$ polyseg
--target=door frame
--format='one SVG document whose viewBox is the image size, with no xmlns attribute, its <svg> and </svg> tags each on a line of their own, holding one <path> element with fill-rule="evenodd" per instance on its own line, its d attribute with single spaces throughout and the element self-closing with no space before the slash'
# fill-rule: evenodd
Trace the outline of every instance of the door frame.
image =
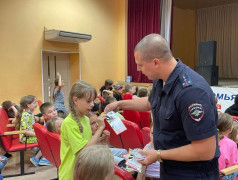
<svg viewBox="0 0 238 180">
<path fill-rule="evenodd" d="M 79 60 L 78 58 L 79 64 L 79 80 L 81 80 L 81 65 L 80 56 L 80 52 L 78 51 L 61 51 L 53 50 L 41 49 L 41 70 L 42 86 L 42 99 L 44 99 L 44 86 L 43 71 L 43 53 L 51 53 L 62 54 L 60 53 L 65 54 L 79 54 Z"/>
</svg>

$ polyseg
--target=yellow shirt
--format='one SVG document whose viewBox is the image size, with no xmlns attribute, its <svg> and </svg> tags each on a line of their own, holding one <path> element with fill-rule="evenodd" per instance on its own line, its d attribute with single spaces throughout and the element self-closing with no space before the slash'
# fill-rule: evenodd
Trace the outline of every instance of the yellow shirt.
<svg viewBox="0 0 238 180">
<path fill-rule="evenodd" d="M 85 116 L 83 117 L 78 117 L 83 127 L 83 134 L 80 133 L 79 127 L 77 123 L 73 118 L 71 114 L 69 114 L 64 120 L 61 127 L 61 143 L 60 154 L 61 164 L 59 168 L 59 179 L 62 180 L 72 180 L 73 178 L 74 166 L 75 160 L 79 151 L 83 148 L 92 137 L 92 132 L 91 130 L 89 118 Z"/>
</svg>

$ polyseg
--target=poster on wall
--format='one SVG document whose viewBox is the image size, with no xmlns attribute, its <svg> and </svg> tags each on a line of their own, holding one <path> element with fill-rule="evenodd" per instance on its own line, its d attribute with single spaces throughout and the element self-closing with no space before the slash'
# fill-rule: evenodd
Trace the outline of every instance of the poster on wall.
<svg viewBox="0 0 238 180">
<path fill-rule="evenodd" d="M 213 89 L 214 94 L 218 99 L 218 103 L 216 104 L 219 104 L 221 109 L 220 108 L 220 112 L 225 112 L 225 110 L 229 107 L 234 104 L 234 99 L 235 97 L 238 93 L 238 88 L 219 87 L 211 86 L 212 91 Z"/>
</svg>

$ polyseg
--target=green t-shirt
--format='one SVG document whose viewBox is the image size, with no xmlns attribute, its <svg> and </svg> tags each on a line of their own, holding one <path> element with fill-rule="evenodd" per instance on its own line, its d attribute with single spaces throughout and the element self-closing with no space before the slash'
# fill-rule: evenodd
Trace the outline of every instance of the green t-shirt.
<svg viewBox="0 0 238 180">
<path fill-rule="evenodd" d="M 83 117 L 78 117 L 83 127 L 83 134 L 80 133 L 79 127 L 77 123 L 72 117 L 71 112 L 64 120 L 61 127 L 61 143 L 60 154 L 61 164 L 59 168 L 59 179 L 62 180 L 72 180 L 73 178 L 74 164 L 78 153 L 87 143 L 92 137 L 92 132 L 91 130 L 89 118 L 85 116 Z"/>
</svg>

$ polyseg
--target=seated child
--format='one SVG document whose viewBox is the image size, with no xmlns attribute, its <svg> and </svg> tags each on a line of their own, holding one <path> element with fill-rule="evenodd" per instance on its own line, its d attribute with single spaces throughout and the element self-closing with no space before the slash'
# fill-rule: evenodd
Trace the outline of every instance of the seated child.
<svg viewBox="0 0 238 180">
<path fill-rule="evenodd" d="M 145 87 L 141 87 L 138 91 L 138 92 L 137 96 L 140 97 L 147 97 L 148 95 L 148 91 Z"/>
<path fill-rule="evenodd" d="M 48 120 L 54 117 L 57 117 L 58 115 L 58 113 L 54 105 L 52 105 L 54 104 L 50 102 L 47 102 L 43 103 L 40 107 L 40 111 L 42 114 L 43 119 L 44 117 L 44 121 L 45 123 L 43 124 L 46 124 Z"/>
<path fill-rule="evenodd" d="M 232 132 L 227 136 L 232 140 L 237 144 L 238 144 L 238 122 L 236 121 L 233 122 L 233 127 Z"/>
<path fill-rule="evenodd" d="M 5 100 L 2 104 L 2 108 L 7 112 L 9 118 L 15 118 L 17 116 L 18 110 L 18 106 L 13 103 L 12 101 L 8 100 L 6 102 Z"/>
<path fill-rule="evenodd" d="M 82 149 L 78 154 L 75 162 L 74 171 L 74 180 L 111 180 L 114 174 L 114 166 L 113 157 L 111 152 L 107 146 L 103 145 L 92 145 Z"/>
<path fill-rule="evenodd" d="M 128 100 L 133 99 L 133 92 L 134 94 L 133 86 L 130 84 L 126 84 L 125 88 L 126 94 L 123 95 L 123 100 Z"/>
<path fill-rule="evenodd" d="M 21 98 L 20 102 L 20 106 L 16 120 L 16 129 L 20 129 L 20 130 L 25 132 L 25 134 L 20 134 L 19 136 L 21 144 L 22 143 L 37 143 L 37 139 L 33 128 L 33 124 L 35 123 L 34 115 L 34 111 L 37 106 L 37 102 L 35 96 L 31 95 L 29 95 Z M 51 165 L 45 158 L 41 158 L 42 156 L 41 150 L 40 152 L 39 150 L 35 157 L 30 158 L 30 160 L 35 166 L 44 165 Z M 28 136 L 28 138 L 25 137 Z"/>
<path fill-rule="evenodd" d="M 113 95 L 116 99 L 118 101 L 122 100 L 122 86 L 118 84 L 114 86 L 114 95 Z"/>
<path fill-rule="evenodd" d="M 112 90 L 113 81 L 110 79 L 106 79 L 105 82 L 104 87 L 103 85 L 100 89 L 100 94 L 102 97 L 102 92 L 105 90 L 113 91 Z"/>
<path fill-rule="evenodd" d="M 51 118 L 51 119 L 47 121 L 47 129 L 49 132 L 58 133 L 56 134 L 61 134 L 61 126 L 63 122 L 63 119 L 59 117 L 55 117 Z"/>
<path fill-rule="evenodd" d="M 232 131 L 232 126 L 234 121 L 232 117 L 229 114 L 225 113 L 220 113 L 218 116 L 218 127 L 217 125 L 218 131 L 218 142 L 221 154 L 218 160 L 219 166 L 219 171 L 220 171 L 225 168 L 238 164 L 237 159 L 237 147 L 236 143 L 232 140 L 228 138 L 228 136 Z M 233 177 L 235 177 L 237 173 L 236 172 L 228 176 L 233 176 L 229 178 L 234 179 Z M 224 175 L 223 179 L 225 179 L 228 177 Z"/>
<path fill-rule="evenodd" d="M 153 163 L 152 164 L 147 166 L 148 167 L 144 166 L 142 168 L 142 172 L 137 174 L 137 176 L 136 180 L 143 180 L 144 178 L 147 179 L 147 178 L 149 179 L 158 180 L 160 177 L 160 163 L 157 161 Z M 153 140 L 153 122 L 151 122 L 150 131 L 150 137 L 151 141 L 144 147 L 144 150 L 149 150 L 154 149 Z"/>
<path fill-rule="evenodd" d="M 111 97 L 108 97 L 105 101 L 102 106 L 102 112 L 104 112 L 105 107 L 109 104 L 116 101 L 116 99 L 115 98 L 110 96 Z M 117 110 L 114 110 L 117 116 L 121 119 L 126 119 L 118 112 L 119 110 L 120 109 L 115 109 Z"/>
<path fill-rule="evenodd" d="M 7 163 L 8 161 L 7 157 L 0 155 L 0 175 L 3 169 Z"/>
<path fill-rule="evenodd" d="M 118 163 L 123 160 L 125 159 L 121 156 L 124 154 L 127 154 L 128 153 L 127 150 L 119 148 L 110 148 L 111 151 L 114 157 L 114 161 Z M 96 114 L 90 113 L 86 116 L 88 116 L 90 120 L 91 131 L 92 129 L 92 135 L 94 135 L 98 128 L 98 124 L 97 122 L 98 116 Z M 106 130 L 104 130 L 102 135 L 101 138 L 101 143 L 108 143 L 109 141 L 110 136 L 110 132 Z"/>
</svg>

